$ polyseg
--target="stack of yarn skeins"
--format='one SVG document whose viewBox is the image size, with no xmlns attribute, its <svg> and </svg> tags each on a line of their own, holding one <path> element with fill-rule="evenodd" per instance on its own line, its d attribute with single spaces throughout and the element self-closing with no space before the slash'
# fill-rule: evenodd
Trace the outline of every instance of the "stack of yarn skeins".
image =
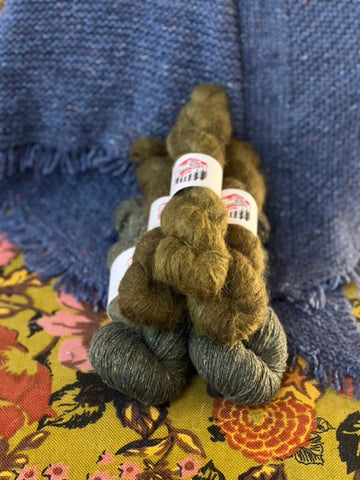
<svg viewBox="0 0 360 480">
<path fill-rule="evenodd" d="M 120 239 L 109 252 L 108 263 L 111 274 L 108 310 L 112 322 L 101 328 L 93 337 L 90 349 L 90 361 L 105 383 L 145 404 L 160 404 L 178 397 L 188 383 L 193 366 L 211 387 L 231 401 L 244 405 L 255 405 L 270 401 L 279 389 L 287 358 L 286 337 L 278 318 L 270 307 L 266 287 L 266 252 L 262 244 L 267 238 L 269 227 L 263 211 L 266 190 L 259 159 L 249 144 L 231 138 L 232 129 L 229 104 L 225 92 L 217 85 L 200 85 L 194 89 L 189 103 L 183 107 L 165 143 L 149 138 L 140 139 L 132 147 L 131 158 L 137 165 L 137 177 L 144 197 L 137 197 L 122 203 L 115 212 L 115 223 Z"/>
</svg>

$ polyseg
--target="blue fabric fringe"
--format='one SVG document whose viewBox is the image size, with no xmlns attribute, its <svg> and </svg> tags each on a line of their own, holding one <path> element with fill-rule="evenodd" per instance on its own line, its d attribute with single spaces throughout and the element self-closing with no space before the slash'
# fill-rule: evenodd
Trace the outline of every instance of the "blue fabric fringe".
<svg viewBox="0 0 360 480">
<path fill-rule="evenodd" d="M 24 250 L 26 264 L 29 269 L 37 271 L 43 280 L 58 277 L 54 286 L 74 295 L 78 300 L 94 304 L 95 308 L 106 307 L 108 282 L 108 273 L 106 265 L 106 258 L 109 248 L 117 240 L 113 219 L 115 207 L 127 197 L 140 193 L 135 179 L 132 165 L 119 177 L 92 172 L 63 177 L 59 171 L 54 171 L 51 175 L 35 179 L 31 173 L 13 177 L 6 182 L 6 189 L 0 190 L 0 223 L 1 231 Z"/>
</svg>

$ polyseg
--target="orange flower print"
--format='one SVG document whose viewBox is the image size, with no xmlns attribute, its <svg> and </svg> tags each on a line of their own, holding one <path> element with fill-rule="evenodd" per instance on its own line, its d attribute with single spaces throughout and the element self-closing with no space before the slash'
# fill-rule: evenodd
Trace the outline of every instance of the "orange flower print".
<svg viewBox="0 0 360 480">
<path fill-rule="evenodd" d="M 222 433 L 226 435 L 229 446 L 236 450 L 241 450 L 244 455 L 254 459 L 260 464 L 267 463 L 271 460 L 283 459 L 290 456 L 302 446 L 309 443 L 311 432 L 316 429 L 315 416 L 315 410 L 310 406 L 301 402 L 290 393 L 286 397 L 272 402 L 265 407 L 239 407 L 221 397 L 215 398 L 213 416 L 219 426 Z"/>
<path fill-rule="evenodd" d="M 31 423 L 38 421 L 45 415 L 52 416 L 55 415 L 49 405 L 51 390 L 51 376 L 49 371 L 42 365 L 32 359 L 24 347 L 17 342 L 17 333 L 0 325 L 0 437 L 6 438 L 10 438 L 25 424 L 25 418 Z"/>
<path fill-rule="evenodd" d="M 213 417 L 231 448 L 239 450 L 246 456 L 255 460 L 262 465 L 272 460 L 282 460 L 292 455 L 301 448 L 309 445 L 311 438 L 311 433 L 317 429 L 316 418 L 315 402 L 319 397 L 319 391 L 315 380 L 311 380 L 303 374 L 299 363 L 292 373 L 287 372 L 284 376 L 283 384 L 275 399 L 266 405 L 246 407 L 235 405 L 229 401 L 219 396 L 214 399 Z"/>
</svg>

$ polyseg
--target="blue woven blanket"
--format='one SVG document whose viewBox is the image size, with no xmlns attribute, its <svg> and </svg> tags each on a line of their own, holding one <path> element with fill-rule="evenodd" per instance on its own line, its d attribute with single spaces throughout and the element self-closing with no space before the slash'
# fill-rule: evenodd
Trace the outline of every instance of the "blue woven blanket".
<svg viewBox="0 0 360 480">
<path fill-rule="evenodd" d="M 333 2 L 326 0 L 270 0 L 202 2 L 198 0 L 117 1 L 63 0 L 7 0 L 0 21 L 0 228 L 25 250 L 28 265 L 44 277 L 59 276 L 59 283 L 83 300 L 92 301 L 104 306 L 107 288 L 106 253 L 115 239 L 112 219 L 114 207 L 124 199 L 138 191 L 129 159 L 129 145 L 143 134 L 164 139 L 195 85 L 206 82 L 223 84 L 231 100 L 235 135 L 252 143 L 262 158 L 269 189 L 267 211 L 273 230 L 269 246 L 271 261 L 271 291 L 273 302 L 288 334 L 291 357 L 299 353 L 308 360 L 312 371 L 322 383 L 340 388 L 345 376 L 351 376 L 360 386 L 360 335 L 341 287 L 351 278 L 358 280 L 357 272 L 360 250 L 360 3 L 356 0 Z"/>
</svg>

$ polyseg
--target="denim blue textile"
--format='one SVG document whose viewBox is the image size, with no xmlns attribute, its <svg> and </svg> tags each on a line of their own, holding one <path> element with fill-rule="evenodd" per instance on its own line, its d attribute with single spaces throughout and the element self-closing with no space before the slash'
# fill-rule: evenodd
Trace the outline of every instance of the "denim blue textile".
<svg viewBox="0 0 360 480">
<path fill-rule="evenodd" d="M 343 376 L 350 375 L 360 384 L 360 336 L 340 287 L 351 278 L 357 279 L 360 248 L 360 2 L 356 0 L 268 0 L 203 2 L 199 0 L 111 1 L 94 2 L 89 0 L 7 0 L 0 21 L 0 228 L 25 249 L 28 265 L 46 277 L 61 275 L 59 282 L 80 298 L 89 301 L 98 290 L 96 303 L 103 305 L 106 299 L 107 277 L 105 262 L 107 251 L 113 241 L 112 213 L 115 205 L 137 191 L 133 168 L 129 166 L 129 147 L 138 136 L 151 135 L 164 139 L 195 85 L 202 83 L 219 83 L 227 90 L 231 103 L 235 137 L 250 141 L 261 156 L 269 189 L 267 212 L 273 227 L 269 245 L 271 268 L 270 285 L 274 303 L 287 332 L 292 355 L 302 353 L 321 382 L 340 388 Z"/>
</svg>

